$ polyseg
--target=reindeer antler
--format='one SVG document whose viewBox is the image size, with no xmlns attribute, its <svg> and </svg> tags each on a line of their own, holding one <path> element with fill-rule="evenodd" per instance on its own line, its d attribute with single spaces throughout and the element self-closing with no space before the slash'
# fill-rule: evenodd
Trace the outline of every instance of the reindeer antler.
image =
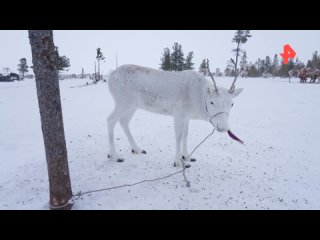
<svg viewBox="0 0 320 240">
<path fill-rule="evenodd" d="M 214 84 L 215 90 L 215 92 L 219 95 L 217 86 L 212 74 L 209 68 L 209 60 L 207 59 L 206 63 L 207 61 L 207 69 L 212 80 Z"/>
</svg>

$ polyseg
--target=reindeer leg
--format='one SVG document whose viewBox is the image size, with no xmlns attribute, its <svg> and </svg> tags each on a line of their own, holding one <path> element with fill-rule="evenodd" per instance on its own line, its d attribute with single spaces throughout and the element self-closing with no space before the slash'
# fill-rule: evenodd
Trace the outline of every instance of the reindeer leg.
<svg viewBox="0 0 320 240">
<path fill-rule="evenodd" d="M 181 157 L 182 159 L 181 149 L 182 131 L 183 123 L 182 119 L 179 117 L 174 117 L 174 126 L 175 130 L 176 144 L 176 153 L 174 165 L 176 167 L 181 166 Z"/>
<path fill-rule="evenodd" d="M 189 119 L 188 119 L 184 121 L 183 129 L 182 144 L 182 158 L 186 161 L 190 161 L 192 162 L 197 161 L 195 160 L 197 159 L 188 157 L 189 155 L 187 148 L 187 141 L 188 133 Z"/>
<path fill-rule="evenodd" d="M 124 160 L 123 158 L 119 158 L 117 154 L 115 149 L 114 136 L 114 127 L 115 125 L 119 120 L 123 114 L 123 108 L 116 105 L 114 110 L 109 116 L 107 120 L 108 126 L 109 144 L 109 151 L 108 158 L 112 159 L 110 160 L 115 160 L 118 162 L 123 162 Z"/>
<path fill-rule="evenodd" d="M 181 150 L 182 141 L 183 131 L 183 127 L 185 120 L 183 117 L 179 116 L 175 116 L 174 119 L 174 124 L 176 140 L 176 153 L 174 165 L 176 167 L 181 166 L 182 155 Z M 190 165 L 186 165 L 186 167 L 190 167 Z"/>
<path fill-rule="evenodd" d="M 145 150 L 141 150 L 137 145 L 135 141 L 132 136 L 131 132 L 129 128 L 129 123 L 136 110 L 137 109 L 133 109 L 120 119 L 120 124 L 126 135 L 130 144 L 132 149 L 132 153 L 135 153 L 140 154 L 138 153 L 146 154 L 146 152 Z"/>
</svg>

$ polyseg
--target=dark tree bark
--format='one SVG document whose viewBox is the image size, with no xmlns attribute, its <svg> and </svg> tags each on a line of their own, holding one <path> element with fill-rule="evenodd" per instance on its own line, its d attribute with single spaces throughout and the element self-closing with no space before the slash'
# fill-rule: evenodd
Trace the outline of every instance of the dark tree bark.
<svg viewBox="0 0 320 240">
<path fill-rule="evenodd" d="M 49 180 L 50 198 L 50 209 L 72 209 L 73 202 L 68 200 L 72 199 L 71 179 L 70 181 L 67 153 L 64 130 L 59 86 L 57 62 L 57 55 L 55 52 L 53 40 L 53 34 L 52 30 L 29 30 L 29 37 L 31 46 L 32 54 L 33 69 L 35 74 L 37 93 L 45 150 Z"/>
</svg>

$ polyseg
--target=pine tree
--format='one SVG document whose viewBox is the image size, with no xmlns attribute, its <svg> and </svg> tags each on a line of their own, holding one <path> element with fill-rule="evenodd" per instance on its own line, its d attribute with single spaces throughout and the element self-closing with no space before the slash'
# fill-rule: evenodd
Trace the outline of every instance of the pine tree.
<svg viewBox="0 0 320 240">
<path fill-rule="evenodd" d="M 271 65 L 271 60 L 269 56 L 266 56 L 266 58 L 264 62 L 264 69 L 265 67 L 264 71 L 265 73 L 270 72 L 272 64 Z"/>
<path fill-rule="evenodd" d="M 283 60 L 281 60 L 281 63 L 280 68 L 278 73 L 280 77 L 286 77 L 286 73 L 288 73 L 287 68 L 288 70 L 287 64 L 284 64 Z"/>
<path fill-rule="evenodd" d="M 246 43 L 248 39 L 249 38 L 251 37 L 250 32 L 250 30 L 237 30 L 232 40 L 233 43 L 234 41 L 237 45 L 237 48 L 233 50 L 236 54 L 236 56 L 235 60 L 231 58 L 231 61 L 234 66 L 234 69 L 235 75 L 238 75 L 238 59 L 240 55 L 241 52 L 240 47 L 241 45 Z"/>
<path fill-rule="evenodd" d="M 202 73 L 205 77 L 207 74 L 207 68 L 206 61 L 204 58 L 201 64 L 200 63 L 199 72 Z"/>
<path fill-rule="evenodd" d="M 311 67 L 314 69 L 319 69 L 320 67 L 320 56 L 318 55 L 318 51 L 315 51 L 312 55 L 311 63 Z"/>
<path fill-rule="evenodd" d="M 275 54 L 273 60 L 271 68 L 271 72 L 273 76 L 278 76 L 279 66 L 279 61 L 278 56 L 279 55 Z"/>
<path fill-rule="evenodd" d="M 241 58 L 240 62 L 240 66 L 241 70 L 245 70 L 247 67 L 247 57 L 246 52 L 245 50 Z"/>
<path fill-rule="evenodd" d="M 172 51 L 171 56 L 172 70 L 175 71 L 183 71 L 184 67 L 185 59 L 184 60 L 184 55 L 182 50 L 182 46 L 180 44 L 176 43 L 175 42 L 172 48 L 173 48 L 173 53 Z"/>
<path fill-rule="evenodd" d="M 292 71 L 295 67 L 295 64 L 293 60 L 294 59 L 290 59 L 287 65 L 288 65 L 288 73 L 291 69 Z"/>
<path fill-rule="evenodd" d="M 232 68 L 231 68 L 227 66 L 225 70 L 224 71 L 225 76 L 231 76 Z"/>
<path fill-rule="evenodd" d="M 184 54 L 182 50 L 182 46 L 178 43 L 174 43 L 172 47 L 173 50 L 171 54 L 169 48 L 165 48 L 160 59 L 161 61 L 160 65 L 160 69 L 167 71 L 178 71 L 189 70 L 193 70 L 194 66 L 193 68 L 194 63 L 192 62 L 193 58 L 193 51 L 189 52 L 186 59 L 184 58 Z"/>
<path fill-rule="evenodd" d="M 261 59 L 263 60 L 260 60 L 260 67 L 259 72 L 261 76 L 266 70 L 265 59 Z"/>
<path fill-rule="evenodd" d="M 308 60 L 306 67 L 307 68 L 311 68 L 312 67 L 312 63 L 311 60 Z"/>
<path fill-rule="evenodd" d="M 259 57 L 258 59 L 255 63 L 255 67 L 258 72 L 258 76 L 261 76 L 261 66 L 262 68 L 261 60 Z"/>
<path fill-rule="evenodd" d="M 204 58 L 202 62 L 200 65 L 199 69 L 199 73 L 201 73 L 205 76 L 206 76 L 208 72 L 207 69 L 206 61 Z"/>
<path fill-rule="evenodd" d="M 260 71 L 261 65 L 261 60 L 259 57 L 258 60 L 256 62 L 257 70 Z"/>
<path fill-rule="evenodd" d="M 189 52 L 185 61 L 184 68 L 183 70 L 191 70 L 195 69 L 193 67 L 194 63 L 192 62 L 193 56 L 193 51 Z"/>
<path fill-rule="evenodd" d="M 289 71 L 294 69 L 295 68 L 295 64 L 293 60 L 294 59 L 289 59 L 288 63 L 286 64 L 285 65 L 282 59 L 281 64 L 279 72 L 280 77 L 288 77 L 289 75 L 288 73 Z"/>
<path fill-rule="evenodd" d="M 161 69 L 165 71 L 170 71 L 172 70 L 171 55 L 170 50 L 169 48 L 165 48 L 162 54 L 160 66 L 160 70 Z"/>
<path fill-rule="evenodd" d="M 58 71 L 62 71 L 67 70 L 69 69 L 66 69 L 70 67 L 70 59 L 65 56 L 60 56 L 59 53 L 58 48 L 56 45 L 54 48 L 55 54 L 56 54 L 58 58 L 57 63 Z"/>
<path fill-rule="evenodd" d="M 235 73 L 233 63 L 230 61 L 228 61 L 226 69 L 224 71 L 225 75 L 228 76 L 235 76 Z"/>
<path fill-rule="evenodd" d="M 250 64 L 249 67 L 248 73 L 248 77 L 258 77 L 259 75 L 259 73 L 255 65 L 254 64 Z"/>
<path fill-rule="evenodd" d="M 305 67 L 305 64 L 298 59 L 298 58 L 297 56 L 295 63 L 294 62 L 295 68 L 296 69 L 298 69 L 299 70 Z"/>
<path fill-rule="evenodd" d="M 26 58 L 22 58 L 19 60 L 20 62 L 18 65 L 18 70 L 22 75 L 22 80 L 24 79 L 24 75 L 27 71 L 28 73 L 28 67 Z"/>
</svg>

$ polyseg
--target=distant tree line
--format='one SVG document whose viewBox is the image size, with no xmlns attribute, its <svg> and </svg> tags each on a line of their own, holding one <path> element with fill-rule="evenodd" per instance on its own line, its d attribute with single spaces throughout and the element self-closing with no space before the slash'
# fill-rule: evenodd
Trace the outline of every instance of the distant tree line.
<svg viewBox="0 0 320 240">
<path fill-rule="evenodd" d="M 313 69 L 320 69 L 320 56 L 317 50 L 312 55 L 312 59 L 308 60 L 306 64 L 300 61 L 298 57 L 294 60 L 295 59 L 289 59 L 289 62 L 286 64 L 283 63 L 278 54 L 275 54 L 272 59 L 268 55 L 263 59 L 259 58 L 253 63 L 251 62 L 247 63 L 247 56 L 245 51 L 241 57 L 240 64 L 240 71 L 245 69 L 248 73 L 247 77 L 259 77 L 265 74 L 271 74 L 275 77 L 287 77 L 289 71 L 295 69 L 299 70 L 305 67 Z M 226 76 L 234 76 L 235 74 L 232 64 L 228 63 L 224 71 Z"/>
<path fill-rule="evenodd" d="M 185 59 L 181 44 L 175 43 L 172 47 L 172 53 L 169 48 L 165 48 L 163 51 L 161 59 L 160 68 L 161 69 L 165 71 L 174 71 L 193 70 L 194 68 L 194 64 L 192 61 L 193 57 L 193 53 L 192 51 L 188 53 L 186 58 Z"/>
</svg>

